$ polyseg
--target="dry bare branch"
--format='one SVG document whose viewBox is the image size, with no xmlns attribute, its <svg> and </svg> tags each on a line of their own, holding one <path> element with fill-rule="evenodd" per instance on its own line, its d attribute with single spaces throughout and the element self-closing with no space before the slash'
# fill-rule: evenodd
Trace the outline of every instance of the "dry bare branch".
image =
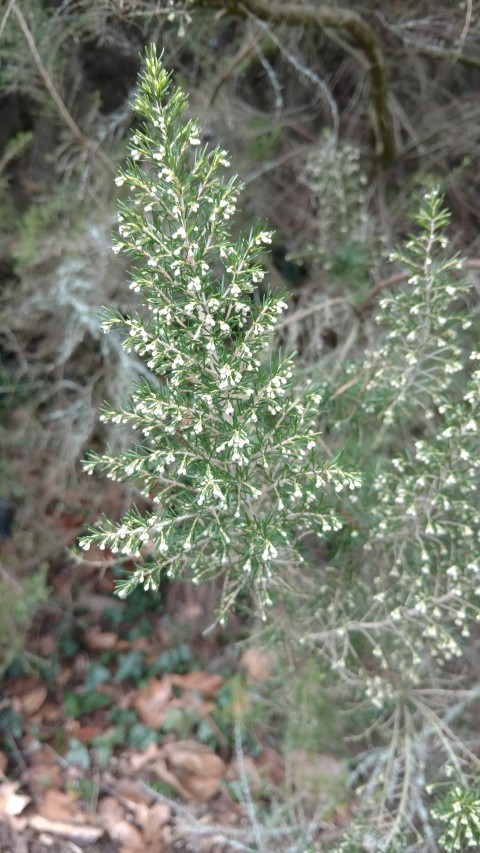
<svg viewBox="0 0 480 853">
<path fill-rule="evenodd" d="M 363 53 L 368 62 L 371 80 L 372 103 L 374 108 L 378 154 L 384 165 L 389 166 L 394 163 L 396 155 L 396 147 L 392 112 L 390 108 L 386 68 L 383 53 L 372 29 L 359 14 L 349 9 L 319 5 L 305 5 L 294 2 L 272 2 L 266 0 L 195 0 L 195 6 L 217 9 L 244 17 L 249 14 L 271 24 L 285 24 L 293 26 L 313 27 L 324 30 L 343 30 Z"/>
<path fill-rule="evenodd" d="M 109 159 L 82 131 L 68 110 L 46 67 L 38 50 L 32 33 L 28 25 L 22 12 L 14 0 L 13 4 L 10 8 L 15 16 L 26 41 L 40 75 L 54 103 L 61 118 L 65 124 L 84 149 L 97 156 L 112 173 L 115 171 L 113 165 Z"/>
</svg>

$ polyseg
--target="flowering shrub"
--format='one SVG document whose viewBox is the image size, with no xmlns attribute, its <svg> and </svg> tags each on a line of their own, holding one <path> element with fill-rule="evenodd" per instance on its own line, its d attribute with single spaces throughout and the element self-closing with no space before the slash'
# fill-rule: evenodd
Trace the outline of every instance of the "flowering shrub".
<svg viewBox="0 0 480 853">
<path fill-rule="evenodd" d="M 321 269 L 328 272 L 332 278 L 340 277 L 348 280 L 351 290 L 357 282 L 362 285 L 368 277 L 375 255 L 375 226 L 373 218 L 369 215 L 365 192 L 368 180 L 360 164 L 361 149 L 350 144 L 339 145 L 334 135 L 327 132 L 322 135 L 320 144 L 312 148 L 307 158 L 304 179 L 310 193 L 315 213 L 315 220 L 318 224 L 314 241 L 302 247 L 301 258 L 314 257 L 321 265 Z"/>
<path fill-rule="evenodd" d="M 268 295 L 257 308 L 251 296 L 265 273 L 255 258 L 271 238 L 270 232 L 258 227 L 234 240 L 230 229 L 240 187 L 235 180 L 224 181 L 219 170 L 229 165 L 225 151 L 202 148 L 199 126 L 182 118 L 188 102 L 180 89 L 174 89 L 154 50 L 148 52 L 134 107 L 144 123 L 133 133 L 131 159 L 115 183 L 128 186 L 132 201 L 120 204 L 119 236 L 113 251 L 128 253 L 135 261 L 132 284 L 145 309 L 145 315 L 125 316 L 112 309 L 105 314 L 103 330 L 123 329 L 125 348 L 144 358 L 152 376 L 135 384 L 130 400 L 122 409 L 104 408 L 102 420 L 133 426 L 140 437 L 135 447 L 120 453 L 90 454 L 85 467 L 90 474 L 97 470 L 118 481 L 132 481 L 152 507 L 143 514 L 134 508 L 119 522 L 103 519 L 80 543 L 87 550 L 92 542 L 138 561 L 137 569 L 118 583 L 116 592 L 124 597 L 140 583 L 147 590 L 156 590 L 163 572 L 172 579 L 186 572 L 197 583 L 221 575 L 224 584 L 221 614 L 225 614 L 245 588 L 255 592 L 262 611 L 271 603 L 276 570 L 302 561 L 301 542 L 307 532 L 323 535 L 340 527 L 340 521 L 328 506 L 328 492 L 358 485 L 358 478 L 343 471 L 334 461 L 324 462 L 318 457 L 316 421 L 321 396 L 310 384 L 293 384 L 291 358 L 262 356 L 285 304 L 279 296 Z"/>
<path fill-rule="evenodd" d="M 235 239 L 231 225 L 240 186 L 221 177 L 227 153 L 202 147 L 199 126 L 183 119 L 187 101 L 150 49 L 134 106 L 143 123 L 133 133 L 131 157 L 116 183 L 129 189 L 128 202 L 120 204 L 117 250 L 133 257 L 132 289 L 140 295 L 141 311 L 134 315 L 107 310 L 103 330 L 122 329 L 125 347 L 144 359 L 150 377 L 137 382 L 123 407 L 104 407 L 103 420 L 133 427 L 138 439 L 127 451 L 89 455 L 85 470 L 134 484 L 146 510 L 133 509 L 117 522 L 103 518 L 80 543 L 87 550 L 93 542 L 137 564 L 116 586 L 121 597 L 140 585 L 155 592 L 162 576 L 224 581 L 219 617 L 223 619 L 245 590 L 254 595 L 262 615 L 278 594 L 296 617 L 289 627 L 296 651 L 316 652 L 324 690 L 342 707 L 348 732 L 367 747 L 355 756 L 352 782 L 360 793 L 358 821 L 338 850 L 361 844 L 377 850 L 456 850 L 476 837 L 475 821 L 458 819 L 458 802 L 471 802 L 451 788 L 451 799 L 430 806 L 430 783 L 455 776 L 461 792 L 467 792 L 480 763 L 454 726 L 480 692 L 465 678 L 451 676 L 451 662 L 460 658 L 479 610 L 477 433 L 480 371 L 474 368 L 480 353 L 469 341 L 471 320 L 465 307 L 468 291 L 458 259 L 447 255 L 444 232 L 448 219 L 437 192 L 428 193 L 417 221 L 420 233 L 392 257 L 406 273 L 407 285 L 383 299 L 379 319 L 384 329 L 379 345 L 320 390 L 294 378 L 292 358 L 265 353 L 285 302 L 269 294 L 258 306 L 251 296 L 264 275 L 257 256 L 272 237 L 261 226 Z M 317 437 L 322 422 L 353 465 L 366 471 L 366 483 L 358 496 L 359 479 L 333 460 L 320 459 Z M 310 569 L 304 563 L 303 539 L 308 532 L 329 540 L 331 564 Z M 441 836 L 436 821 L 447 824 Z"/>
<path fill-rule="evenodd" d="M 434 820 L 440 812 L 429 808 L 428 782 L 455 775 L 466 792 L 479 771 L 480 761 L 461 735 L 461 720 L 480 693 L 464 658 L 461 673 L 453 674 L 451 662 L 463 659 L 474 624 L 480 620 L 480 567 L 477 544 L 480 529 L 478 437 L 480 372 L 477 365 L 480 354 L 474 337 L 468 285 L 461 275 L 462 261 L 448 255 L 445 229 L 449 218 L 437 191 L 428 192 L 417 218 L 418 234 L 391 256 L 405 273 L 405 285 L 382 299 L 378 318 L 382 331 L 379 343 L 323 393 L 331 406 L 329 417 L 347 456 L 365 473 L 365 488 L 349 498 L 350 540 L 332 560 L 333 566 L 319 590 L 324 602 L 307 619 L 301 642 L 323 658 L 333 687 L 351 707 L 351 724 L 361 742 L 361 719 L 371 744 L 356 757 L 353 780 L 363 792 L 364 809 L 383 836 L 381 850 L 392 850 L 401 832 L 413 824 L 422 828 L 420 846 L 405 847 L 409 850 L 463 849 L 446 846 L 447 830 L 438 848 Z M 338 597 L 340 579 L 346 594 Z"/>
</svg>

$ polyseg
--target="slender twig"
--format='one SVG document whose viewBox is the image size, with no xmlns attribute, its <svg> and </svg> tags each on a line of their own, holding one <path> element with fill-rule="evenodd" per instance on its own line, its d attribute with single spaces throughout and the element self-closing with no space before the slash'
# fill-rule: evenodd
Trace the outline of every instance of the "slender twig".
<svg viewBox="0 0 480 853">
<path fill-rule="evenodd" d="M 363 314 L 378 294 L 384 290 L 403 283 L 407 280 L 408 275 L 405 271 L 391 276 L 376 283 L 369 292 L 357 309 L 358 314 Z M 465 269 L 480 269 L 480 258 L 473 258 L 475 259 L 464 260 L 462 268 Z"/>
<path fill-rule="evenodd" d="M 377 141 L 378 153 L 385 167 L 392 165 L 396 158 L 396 145 L 392 110 L 390 106 L 385 59 L 379 43 L 373 31 L 361 15 L 351 9 L 321 4 L 304 4 L 296 2 L 275 2 L 271 0 L 204 0 L 194 0 L 195 6 L 220 9 L 244 17 L 246 12 L 271 25 L 282 24 L 293 26 L 315 27 L 323 30 L 328 34 L 329 30 L 344 30 L 365 56 L 370 71 L 372 102 L 375 116 L 374 129 Z"/>
<path fill-rule="evenodd" d="M 319 89 L 330 110 L 332 117 L 332 134 L 334 142 L 338 139 L 340 120 L 337 104 L 329 87 L 321 77 L 313 71 L 300 62 L 296 56 L 284 46 L 280 39 L 278 39 L 269 26 L 263 21 L 252 15 L 253 18 L 274 43 L 277 47 L 299 74 L 313 82 Z M 252 14 L 244 7 L 248 16 Z"/>
<path fill-rule="evenodd" d="M 473 11 L 473 0 L 467 0 L 466 5 L 466 12 L 463 30 L 460 36 L 456 53 L 456 58 L 460 58 L 471 23 Z"/>
<path fill-rule="evenodd" d="M 4 28 L 5 28 L 8 18 L 16 1 L 17 0 L 9 0 L 9 2 L 2 19 L 0 26 L 0 38 L 2 37 Z"/>
<path fill-rule="evenodd" d="M 242 745 L 241 728 L 241 724 L 237 718 L 234 728 L 235 748 L 243 797 L 244 802 L 258 849 L 258 853 L 266 853 L 260 827 L 258 823 L 245 769 L 244 756 Z"/>
<path fill-rule="evenodd" d="M 300 145 L 291 150 L 284 153 L 266 163 L 255 170 L 242 180 L 243 185 L 246 186 L 257 181 L 258 178 L 277 168 L 292 159 L 295 159 L 311 150 L 311 144 L 303 144 L 305 145 Z"/>
<path fill-rule="evenodd" d="M 451 62 L 457 62 L 476 67 L 480 67 L 480 56 L 465 52 L 464 48 L 467 34 L 470 27 L 473 9 L 473 0 L 467 0 L 467 6 L 465 20 L 463 29 L 459 38 L 457 47 L 449 47 L 442 44 L 436 44 L 416 41 L 413 37 L 407 35 L 403 32 L 401 27 L 396 26 L 387 20 L 380 10 L 376 10 L 374 14 L 388 32 L 394 34 L 402 43 L 402 47 L 406 48 L 409 52 Z M 402 59 L 406 58 L 403 53 Z"/>
<path fill-rule="evenodd" d="M 22 12 L 16 3 L 16 0 L 13 0 L 12 6 L 12 10 L 23 34 L 43 82 L 55 105 L 60 116 L 73 135 L 85 150 L 98 157 L 109 170 L 113 173 L 115 169 L 108 157 L 84 134 L 69 112 L 48 71 L 44 64 L 35 42 L 33 35 L 28 25 Z"/>
<path fill-rule="evenodd" d="M 228 65 L 226 69 L 221 72 L 214 85 L 205 109 L 204 114 L 205 116 L 212 106 L 220 90 L 227 80 L 236 70 L 239 65 L 251 54 L 264 38 L 263 35 L 257 34 L 252 36 L 249 40 L 241 45 L 239 50 Z"/>
<path fill-rule="evenodd" d="M 300 322 L 307 317 L 315 313 L 326 310 L 333 305 L 344 305 L 351 308 L 352 312 L 361 317 L 374 301 L 378 294 L 385 290 L 396 286 L 405 283 L 408 277 L 407 272 L 400 272 L 381 280 L 374 285 L 358 307 L 351 304 L 347 298 L 341 297 L 324 300 L 299 311 L 291 313 L 288 317 L 275 327 L 275 331 L 278 333 L 293 323 Z M 463 261 L 463 268 L 471 270 L 476 269 L 480 269 L 480 257 Z M 357 382 L 362 374 L 358 375 L 335 392 L 334 398 L 338 397 L 345 391 Z"/>
<path fill-rule="evenodd" d="M 411 779 L 413 770 L 412 763 L 412 749 L 411 734 L 414 736 L 413 722 L 407 709 L 405 707 L 404 712 L 405 721 L 404 740 L 404 769 L 400 799 L 396 813 L 395 819 L 387 835 L 385 843 L 385 849 L 387 849 L 400 830 L 402 823 L 406 816 L 408 799 L 411 794 Z"/>
<path fill-rule="evenodd" d="M 404 282 L 407 278 L 407 273 L 397 273 L 375 284 L 364 299 L 357 310 L 358 310 L 361 315 L 370 305 L 378 294 L 383 290 Z"/>
<path fill-rule="evenodd" d="M 347 299 L 342 297 L 327 299 L 299 311 L 294 312 L 274 328 L 277 333 L 293 323 L 299 322 L 314 313 L 321 311 L 325 311 L 329 308 L 335 305 L 345 305 L 349 307 L 352 307 Z"/>
<path fill-rule="evenodd" d="M 457 49 L 451 48 L 447 48 L 434 45 L 424 44 L 408 44 L 409 52 L 429 57 L 434 59 L 438 59 L 453 62 L 458 62 L 468 66 L 480 68 L 480 57 L 462 50 L 459 54 Z"/>
</svg>

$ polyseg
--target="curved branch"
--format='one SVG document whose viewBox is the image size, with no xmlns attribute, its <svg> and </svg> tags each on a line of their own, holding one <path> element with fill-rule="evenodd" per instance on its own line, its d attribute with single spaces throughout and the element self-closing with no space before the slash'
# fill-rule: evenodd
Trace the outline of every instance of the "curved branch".
<svg viewBox="0 0 480 853">
<path fill-rule="evenodd" d="M 370 306 L 378 294 L 384 290 L 405 282 L 408 277 L 407 273 L 402 272 L 393 275 L 376 283 L 371 289 L 360 305 L 356 309 L 356 313 L 361 316 Z M 470 270 L 480 269 L 480 259 L 475 258 L 464 260 L 462 268 Z"/>
<path fill-rule="evenodd" d="M 54 103 L 60 116 L 73 135 L 83 148 L 99 158 L 110 171 L 115 172 L 113 165 L 106 155 L 98 148 L 94 144 L 82 131 L 69 112 L 44 64 L 37 47 L 32 33 L 29 28 L 21 9 L 16 5 L 16 0 L 12 0 L 8 10 L 12 9 L 36 65 L 38 72 L 42 79 L 46 88 Z"/>
<path fill-rule="evenodd" d="M 240 64 L 257 48 L 264 37 L 258 34 L 241 45 L 240 48 L 231 61 L 226 69 L 221 72 L 216 81 L 209 99 L 206 109 L 207 110 L 212 106 L 220 90 L 226 81 L 235 71 Z"/>
<path fill-rule="evenodd" d="M 409 43 L 406 49 L 417 55 L 423 55 L 431 58 L 443 60 L 455 63 L 457 62 L 474 67 L 480 68 L 480 55 L 476 55 L 472 53 L 467 53 L 463 50 L 460 52 L 455 48 L 442 47 L 434 45 Z"/>
<path fill-rule="evenodd" d="M 315 27 L 323 30 L 338 29 L 345 31 L 367 59 L 370 71 L 372 98 L 376 121 L 375 130 L 380 157 L 385 166 L 389 166 L 395 161 L 396 149 L 392 112 L 389 104 L 387 77 L 384 56 L 373 31 L 359 14 L 351 10 L 321 5 L 304 5 L 297 2 L 280 2 L 278 0 L 220 0 L 194 0 L 194 5 L 209 8 L 217 9 L 244 17 L 249 13 L 264 21 L 276 24 L 286 24 L 294 26 Z"/>
</svg>

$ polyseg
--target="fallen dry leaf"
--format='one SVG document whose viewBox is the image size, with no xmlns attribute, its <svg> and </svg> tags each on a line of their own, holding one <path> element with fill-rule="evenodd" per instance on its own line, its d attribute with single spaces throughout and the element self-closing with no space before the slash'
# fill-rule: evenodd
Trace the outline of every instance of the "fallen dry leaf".
<svg viewBox="0 0 480 853">
<path fill-rule="evenodd" d="M 62 780 L 62 771 L 59 765 L 51 761 L 46 761 L 42 762 L 36 762 L 22 773 L 22 780 L 28 787 L 32 794 L 43 794 L 49 788 L 57 788 L 61 786 Z"/>
<path fill-rule="evenodd" d="M 32 720 L 32 722 L 36 724 L 57 723 L 62 719 L 62 714 L 61 707 L 56 703 L 46 701 L 36 714 Z"/>
<path fill-rule="evenodd" d="M 254 682 L 261 683 L 267 680 L 271 676 L 272 662 L 270 657 L 267 653 L 248 648 L 242 655 L 240 659 L 240 664 L 245 670 L 249 678 Z"/>
<path fill-rule="evenodd" d="M 216 795 L 220 788 L 220 783 L 226 769 L 224 762 L 206 746 L 193 740 L 187 740 L 180 742 L 168 744 L 161 749 L 161 755 L 151 766 L 154 772 L 184 798 L 188 800 L 195 799 L 206 802 Z"/>
<path fill-rule="evenodd" d="M 25 831 L 27 828 L 27 818 L 23 815 L 19 816 L 9 815 L 0 815 L 0 821 L 6 829 L 8 833 L 12 836 L 12 840 L 15 845 L 11 851 L 11 853 L 29 853 L 26 849 L 19 844 L 17 846 L 17 840 L 22 839 L 25 835 Z"/>
<path fill-rule="evenodd" d="M 38 682 L 32 679 L 28 685 L 24 683 L 18 688 L 18 692 L 14 690 L 12 698 L 12 707 L 15 712 L 25 717 L 33 716 L 43 705 L 47 697 L 47 686 L 42 682 Z"/>
<path fill-rule="evenodd" d="M 90 725 L 82 726 L 79 722 L 78 725 L 72 726 L 71 733 L 73 735 L 84 744 L 88 744 L 95 737 L 105 734 L 105 726 L 97 725 Z"/>
<path fill-rule="evenodd" d="M 93 629 L 83 631 L 82 638 L 83 642 L 88 649 L 92 651 L 100 651 L 111 650 L 115 648 L 118 640 L 118 634 L 112 631 L 103 632 Z"/>
<path fill-rule="evenodd" d="M 166 709 L 168 704 L 172 697 L 172 690 L 169 677 L 166 677 L 160 680 L 156 679 L 152 679 L 145 687 L 138 690 L 135 703 L 137 712 L 142 722 L 151 728 L 156 729 L 160 727 L 165 719 Z"/>
<path fill-rule="evenodd" d="M 38 814 L 29 818 L 28 822 L 29 826 L 39 832 L 49 833 L 53 835 L 58 835 L 74 842 L 81 846 L 86 846 L 95 842 L 104 834 L 103 828 L 85 824 L 79 824 L 72 822 L 53 821 Z"/>
<path fill-rule="evenodd" d="M 110 833 L 109 826 L 114 828 L 115 824 L 123 820 L 125 815 L 125 810 L 115 797 L 110 796 L 106 796 L 101 798 L 98 804 L 98 812 L 102 819 L 102 822 Z"/>
<path fill-rule="evenodd" d="M 135 825 L 141 829 L 145 850 L 150 851 L 159 847 L 162 851 L 164 844 L 163 833 L 163 829 L 171 816 L 169 807 L 161 803 L 156 803 L 151 806 L 144 804 L 138 804 L 129 809 L 132 813 L 134 817 Z"/>
<path fill-rule="evenodd" d="M 225 772 L 225 765 L 222 759 L 205 745 L 199 742 L 192 740 L 186 740 L 165 745 L 162 750 L 170 766 L 176 771 L 181 771 L 205 778 L 214 776 L 219 777 L 223 776 Z"/>
<path fill-rule="evenodd" d="M 152 796 L 140 781 L 127 778 L 115 779 L 113 783 L 115 790 L 123 800 L 128 802 L 128 804 L 143 804 L 148 806 L 151 802 Z"/>
<path fill-rule="evenodd" d="M 73 819 L 81 823 L 86 821 L 86 818 L 78 811 L 76 794 L 72 791 L 67 793 L 56 789 L 51 789 L 46 791 L 44 796 L 36 811 L 43 817 L 53 821 L 68 821 Z"/>
<path fill-rule="evenodd" d="M 217 795 L 220 789 L 220 777 L 201 777 L 190 775 L 182 775 L 182 782 L 183 786 L 188 792 L 193 799 L 203 802 L 207 802 Z"/>
<path fill-rule="evenodd" d="M 134 774 L 138 774 L 146 765 L 158 758 L 161 754 L 161 750 L 156 743 L 150 743 L 143 752 L 133 753 L 128 756 L 127 772 Z"/>
<path fill-rule="evenodd" d="M 168 768 L 166 760 L 162 758 L 159 758 L 151 764 L 151 770 L 157 775 L 160 780 L 169 786 L 185 799 L 188 800 L 192 799 L 192 795 L 190 793 L 181 783 L 174 773 Z"/>
<path fill-rule="evenodd" d="M 214 698 L 219 689 L 222 685 L 224 680 L 222 676 L 204 672 L 193 671 L 184 675 L 178 674 L 174 674 L 170 675 L 170 680 L 173 685 L 181 687 L 184 690 L 192 690 L 197 691 L 209 698 Z"/>
<path fill-rule="evenodd" d="M 125 819 L 125 811 L 114 797 L 105 797 L 100 801 L 98 809 L 103 825 L 113 841 L 119 845 L 119 853 L 163 853 L 164 847 L 162 839 L 158 837 L 152 840 L 147 840 L 141 830 Z"/>
<path fill-rule="evenodd" d="M 0 751 L 0 773 L 2 776 L 6 772 L 8 764 L 8 756 L 2 751 Z"/>
<path fill-rule="evenodd" d="M 12 816 L 18 816 L 26 807 L 31 801 L 31 797 L 17 793 L 21 783 L 5 781 L 0 786 L 0 818 L 5 815 Z"/>
<path fill-rule="evenodd" d="M 157 840 L 159 829 L 169 822 L 171 818 L 171 808 L 165 803 L 157 802 L 150 806 L 142 806 L 142 818 L 140 814 L 136 815 L 137 822 L 142 826 L 145 842 L 151 842 Z"/>
</svg>

